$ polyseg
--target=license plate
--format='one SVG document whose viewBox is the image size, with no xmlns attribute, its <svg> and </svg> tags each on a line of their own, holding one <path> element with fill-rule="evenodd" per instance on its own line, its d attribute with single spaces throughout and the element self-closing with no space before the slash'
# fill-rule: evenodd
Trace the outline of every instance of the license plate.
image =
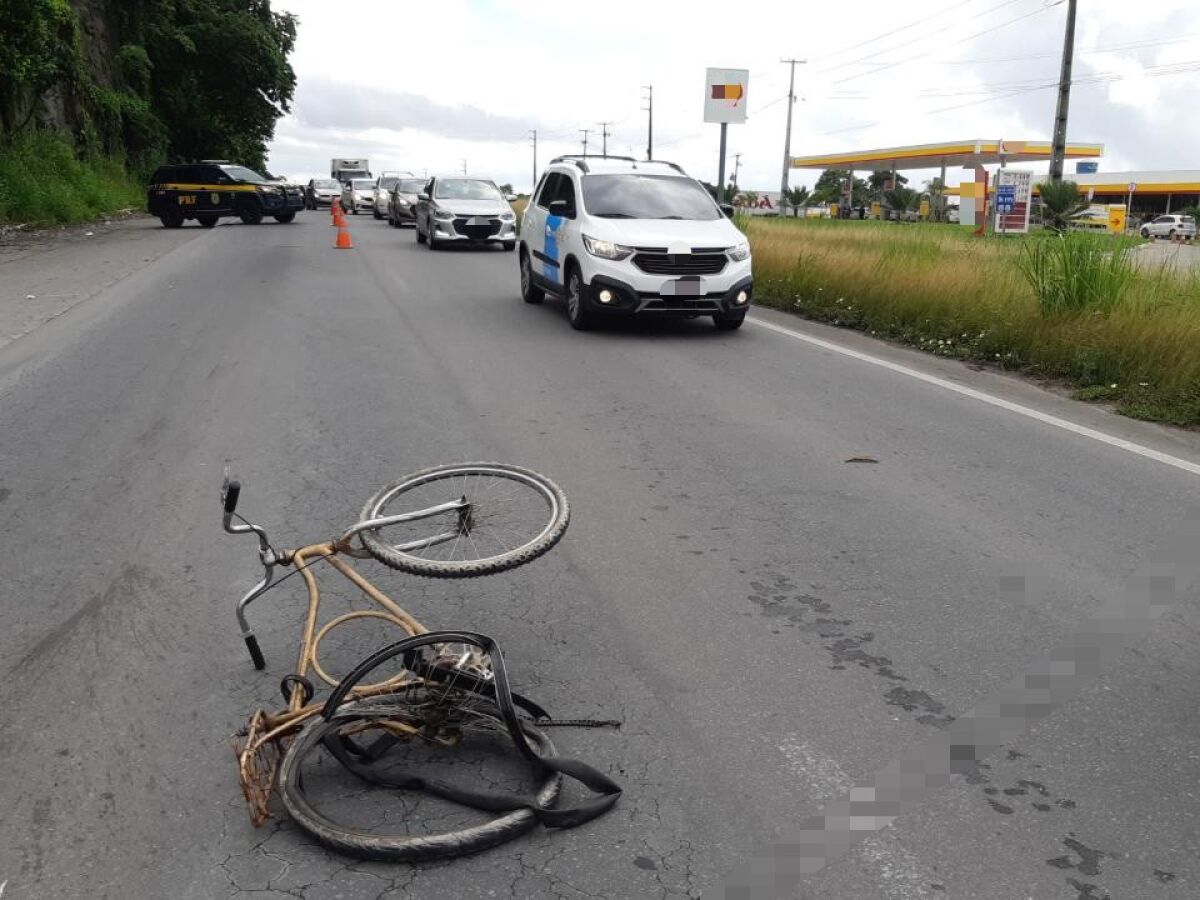
<svg viewBox="0 0 1200 900">
<path fill-rule="evenodd" d="M 698 276 L 687 276 L 664 283 L 661 292 L 662 296 L 690 297 L 697 297 L 703 294 L 702 279 Z"/>
<path fill-rule="evenodd" d="M 489 224 L 489 221 L 486 217 L 476 216 L 470 218 L 468 224 L 475 226 L 483 226 Z"/>
</svg>

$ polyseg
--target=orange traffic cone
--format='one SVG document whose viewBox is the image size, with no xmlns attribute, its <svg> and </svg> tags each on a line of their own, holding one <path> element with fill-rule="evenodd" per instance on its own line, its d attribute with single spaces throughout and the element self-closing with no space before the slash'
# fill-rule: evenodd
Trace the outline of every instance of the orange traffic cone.
<svg viewBox="0 0 1200 900">
<path fill-rule="evenodd" d="M 353 249 L 353 244 L 348 230 L 341 224 L 338 229 L 334 246 L 337 249 Z"/>
</svg>

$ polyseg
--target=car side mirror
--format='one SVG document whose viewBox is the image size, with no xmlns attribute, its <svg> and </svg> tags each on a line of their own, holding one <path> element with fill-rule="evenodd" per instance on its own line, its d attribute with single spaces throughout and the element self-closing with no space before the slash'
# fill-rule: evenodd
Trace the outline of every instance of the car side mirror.
<svg viewBox="0 0 1200 900">
<path fill-rule="evenodd" d="M 568 202 L 564 200 L 554 200 L 549 203 L 548 210 L 551 215 L 562 217 L 570 217 L 570 210 Z"/>
<path fill-rule="evenodd" d="M 722 213 L 728 218 L 733 218 L 735 214 L 735 209 L 731 204 L 723 203 L 719 205 L 719 207 Z"/>
</svg>

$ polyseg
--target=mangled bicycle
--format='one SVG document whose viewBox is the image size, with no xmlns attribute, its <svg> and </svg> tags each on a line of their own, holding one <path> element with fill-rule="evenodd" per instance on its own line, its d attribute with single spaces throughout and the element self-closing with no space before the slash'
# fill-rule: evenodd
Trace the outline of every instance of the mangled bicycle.
<svg viewBox="0 0 1200 900">
<path fill-rule="evenodd" d="M 430 631 L 365 578 L 348 560 L 373 559 L 406 573 L 437 578 L 472 578 L 512 569 L 544 554 L 558 542 L 568 526 L 569 506 L 560 487 L 531 470 L 503 464 L 475 463 L 427 468 L 383 488 L 366 503 L 358 522 L 335 539 L 290 550 L 275 549 L 264 530 L 236 513 L 241 485 L 227 478 L 222 493 L 225 531 L 257 536 L 264 576 L 237 604 L 237 618 L 256 669 L 266 668 L 262 651 L 245 615 L 249 604 L 280 583 L 275 569 L 290 567 L 305 580 L 308 602 L 295 671 L 281 680 L 286 709 L 255 712 L 236 743 L 240 782 L 256 826 L 270 817 L 269 802 L 275 792 L 292 820 L 328 847 L 357 857 L 411 862 L 465 855 L 505 842 L 536 826 L 569 827 L 587 822 L 614 807 L 622 788 L 590 765 L 558 756 L 544 727 L 559 724 L 616 724 L 582 720 L 553 720 L 542 707 L 512 690 L 500 649 L 490 637 L 470 631 Z M 367 657 L 342 679 L 334 678 L 319 661 L 320 643 L 341 624 L 371 618 L 400 629 L 403 637 Z M 334 569 L 378 607 L 344 613 L 319 626 L 320 588 L 312 567 L 320 562 Z M 561 804 L 564 775 L 581 783 L 593 796 L 572 805 Z M 318 680 L 330 690 L 324 700 L 316 700 Z"/>
</svg>

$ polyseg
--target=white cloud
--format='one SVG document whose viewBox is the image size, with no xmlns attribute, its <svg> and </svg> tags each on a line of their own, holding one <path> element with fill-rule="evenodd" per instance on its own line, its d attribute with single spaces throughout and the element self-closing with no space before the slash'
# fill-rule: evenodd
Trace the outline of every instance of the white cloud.
<svg viewBox="0 0 1200 900">
<path fill-rule="evenodd" d="M 699 178 L 715 180 L 719 128 L 701 123 L 703 75 L 707 65 L 749 68 L 750 121 L 729 129 L 729 167 L 741 152 L 741 183 L 749 188 L 773 189 L 780 181 L 787 84 L 786 56 L 810 57 L 809 65 L 798 67 L 792 151 L 803 154 L 967 138 L 1047 139 L 1053 119 L 1055 91 L 1030 89 L 1056 80 L 1066 5 L 1036 0 L 971 0 L 947 13 L 951 0 L 924 0 L 903 6 L 881 0 L 861 0 L 851 8 L 749 0 L 740 4 L 610 0 L 602 5 L 543 0 L 446 0 L 420 5 L 386 0 L 274 0 L 301 17 L 293 64 L 299 77 L 293 115 L 280 121 L 269 159 L 270 170 L 293 177 L 325 175 L 330 157 L 368 155 L 376 169 L 458 170 L 464 158 L 470 170 L 527 188 L 533 167 L 527 129 L 539 129 L 539 160 L 580 149 L 580 127 L 593 129 L 588 148 L 598 147 L 600 121 L 612 121 L 609 152 L 643 154 L 647 137 L 641 85 L 655 84 L 655 155 L 675 160 Z M 1135 4 L 1122 0 L 1090 0 L 1080 5 L 1070 138 L 1106 143 L 1105 168 L 1200 168 L 1192 148 L 1200 145 L 1200 90 L 1196 79 L 1182 74 L 1154 77 L 1151 67 L 1200 60 L 1200 26 L 1200 9 L 1190 0 Z M 1095 54 L 1091 48 L 1138 44 L 1143 46 Z M 796 172 L 792 182 L 813 183 L 817 173 Z M 893 28 L 891 37 L 862 43 Z M 916 182 L 930 173 L 909 173 Z"/>
</svg>

